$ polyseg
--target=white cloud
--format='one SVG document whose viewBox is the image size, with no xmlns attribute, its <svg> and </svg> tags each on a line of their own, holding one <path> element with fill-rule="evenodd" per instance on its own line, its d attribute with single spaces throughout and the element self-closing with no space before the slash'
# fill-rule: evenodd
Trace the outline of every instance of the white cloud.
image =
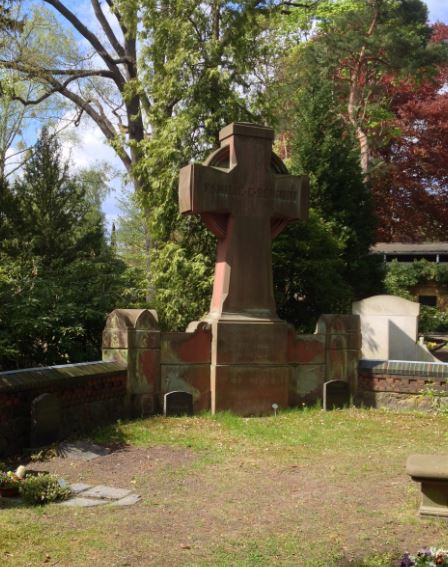
<svg viewBox="0 0 448 567">
<path fill-rule="evenodd" d="M 105 214 L 108 227 L 116 219 L 120 211 L 118 206 L 117 199 L 120 195 L 123 183 L 124 167 L 115 152 L 107 142 L 97 126 L 89 118 L 84 118 L 78 127 L 70 126 L 65 129 L 61 137 L 62 145 L 62 154 L 64 159 L 68 159 L 74 171 L 81 169 L 89 168 L 100 167 L 106 164 L 111 168 L 114 174 L 111 184 L 111 191 L 107 196 L 102 207 Z M 64 118 L 69 118 L 69 114 Z"/>
</svg>

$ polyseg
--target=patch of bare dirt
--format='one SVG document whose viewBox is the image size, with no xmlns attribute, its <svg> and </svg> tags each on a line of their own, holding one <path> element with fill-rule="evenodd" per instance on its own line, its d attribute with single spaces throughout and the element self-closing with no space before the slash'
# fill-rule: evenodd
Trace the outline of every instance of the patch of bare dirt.
<svg viewBox="0 0 448 567">
<path fill-rule="evenodd" d="M 30 462 L 26 463 L 27 468 L 39 471 L 46 471 L 57 475 L 69 482 L 84 482 L 92 484 L 105 484 L 118 487 L 126 488 L 137 478 L 142 477 L 168 467 L 175 468 L 191 464 L 196 459 L 194 452 L 188 449 L 163 447 L 141 448 L 126 445 L 112 450 L 110 454 L 87 461 L 66 457 L 57 456 L 42 462 Z"/>
</svg>

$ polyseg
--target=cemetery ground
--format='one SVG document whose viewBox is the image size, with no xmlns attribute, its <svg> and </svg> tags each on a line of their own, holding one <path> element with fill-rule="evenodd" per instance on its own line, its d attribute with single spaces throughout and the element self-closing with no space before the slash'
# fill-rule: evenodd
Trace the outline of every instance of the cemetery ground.
<svg viewBox="0 0 448 567">
<path fill-rule="evenodd" d="M 110 454 L 87 462 L 53 457 L 31 466 L 53 472 L 70 482 L 83 482 L 131 489 L 142 496 L 142 501 L 133 506 L 118 509 L 108 505 L 96 508 L 76 509 L 53 504 L 41 507 L 7 506 L 4 498 L 0 513 L 0 563 L 1 567 L 40 566 L 94 567 L 157 566 L 237 567 L 268 566 L 322 567 L 351 565 L 370 567 L 397 565 L 399 556 L 405 551 L 414 552 L 425 546 L 447 546 L 448 526 L 444 521 L 418 518 L 416 514 L 420 488 L 405 474 L 405 460 L 410 453 L 448 453 L 448 416 L 355 409 L 326 412 L 316 409 L 283 411 L 276 417 L 242 418 L 224 414 L 177 418 L 156 417 L 128 423 L 120 423 L 97 431 L 91 439 L 113 449 Z"/>
</svg>

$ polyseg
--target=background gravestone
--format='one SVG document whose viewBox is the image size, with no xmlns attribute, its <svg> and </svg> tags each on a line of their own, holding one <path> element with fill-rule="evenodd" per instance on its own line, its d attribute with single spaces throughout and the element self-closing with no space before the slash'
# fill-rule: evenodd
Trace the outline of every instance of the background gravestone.
<svg viewBox="0 0 448 567">
<path fill-rule="evenodd" d="M 323 410 L 342 409 L 350 405 L 350 390 L 349 385 L 347 382 L 339 380 L 334 380 L 323 383 Z"/>
<path fill-rule="evenodd" d="M 164 397 L 164 416 L 182 416 L 186 415 L 190 416 L 193 415 L 193 398 L 192 394 L 187 392 L 181 391 L 173 391 L 165 394 Z"/>
<path fill-rule="evenodd" d="M 59 398 L 56 395 L 45 393 L 34 399 L 31 404 L 31 431 L 30 439 L 31 447 L 38 447 L 51 444 L 59 439 L 61 424 L 61 407 Z"/>
</svg>

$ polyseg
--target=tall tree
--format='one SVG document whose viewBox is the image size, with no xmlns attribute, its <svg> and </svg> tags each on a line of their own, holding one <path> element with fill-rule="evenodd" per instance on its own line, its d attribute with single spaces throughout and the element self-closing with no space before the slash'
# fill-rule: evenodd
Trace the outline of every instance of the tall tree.
<svg viewBox="0 0 448 567">
<path fill-rule="evenodd" d="M 427 7 L 422 0 L 337 0 L 318 3 L 317 10 L 311 16 L 314 26 L 308 48 L 320 51 L 321 64 L 331 70 L 335 91 L 341 103 L 339 113 L 353 131 L 358 142 L 362 173 L 368 178 L 375 148 L 383 144 L 385 133 L 382 128 L 390 113 L 388 93 L 383 79 L 387 76 L 402 77 L 423 73 L 442 57 L 440 50 L 430 43 L 431 29 L 427 22 Z M 301 50 L 299 50 L 296 64 L 301 65 Z"/>
<path fill-rule="evenodd" d="M 384 166 L 374 176 L 373 190 L 375 198 L 377 215 L 379 220 L 378 239 L 385 241 L 413 240 L 413 241 L 445 239 L 448 231 L 448 62 L 438 66 L 435 74 L 423 81 L 410 80 L 400 81 L 388 79 L 385 83 L 391 102 L 392 117 L 390 121 L 390 129 L 393 133 L 388 144 L 379 150 Z M 435 24 L 433 31 L 433 42 L 440 43 L 448 41 L 448 24 Z"/>
<path fill-rule="evenodd" d="M 23 177 L 10 188 L 4 187 L 4 192 L 7 197 L 7 208 L 1 203 L 3 230 L 0 252 L 2 268 L 0 272 L 0 368 L 5 369 L 94 359 L 98 357 L 100 333 L 107 313 L 118 305 L 125 283 L 124 276 L 125 266 L 114 255 L 106 241 L 101 214 L 94 201 L 86 199 L 86 177 L 77 178 L 69 175 L 68 165 L 63 162 L 57 140 L 44 131 L 33 155 L 26 164 Z"/>
</svg>

